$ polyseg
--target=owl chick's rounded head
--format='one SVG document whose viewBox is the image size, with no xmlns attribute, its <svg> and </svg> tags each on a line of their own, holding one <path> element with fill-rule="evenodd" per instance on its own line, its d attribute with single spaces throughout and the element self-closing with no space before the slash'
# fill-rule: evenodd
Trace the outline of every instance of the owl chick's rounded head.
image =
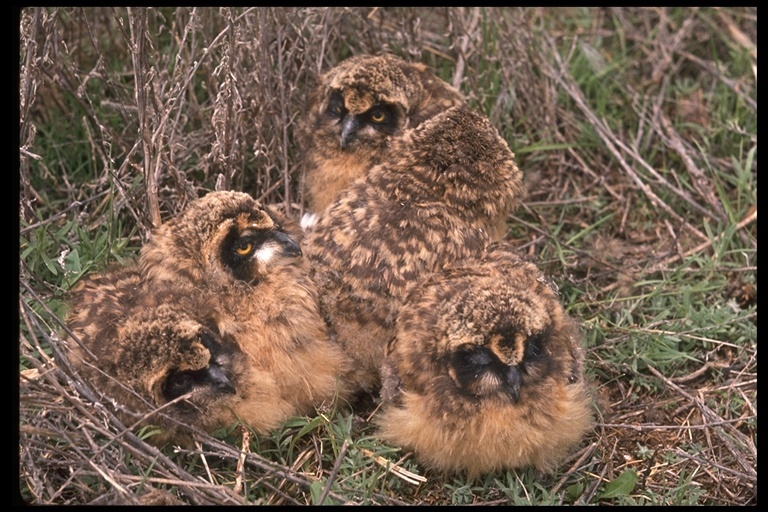
<svg viewBox="0 0 768 512">
<path fill-rule="evenodd" d="M 383 55 L 362 55 L 350 57 L 326 73 L 322 80 L 328 92 L 338 91 L 344 100 L 344 107 L 351 113 L 356 115 L 364 112 L 380 102 L 399 105 L 406 112 L 420 99 L 425 87 L 414 74 L 425 69 L 424 65 L 407 62 L 393 55 L 385 54 Z"/>
<path fill-rule="evenodd" d="M 532 465 L 543 471 L 550 471 L 567 451 L 580 441 L 592 424 L 589 400 L 583 381 L 583 358 L 577 324 L 565 314 L 555 291 L 536 267 L 518 258 L 500 241 L 483 257 L 452 264 L 443 272 L 435 274 L 411 296 L 397 318 L 397 334 L 389 348 L 386 362 L 382 370 L 385 405 L 378 416 L 379 434 L 385 440 L 414 451 L 417 457 L 431 467 L 448 472 L 464 471 L 473 476 L 502 469 Z"/>
<path fill-rule="evenodd" d="M 218 281 L 225 278 L 252 283 L 264 278 L 274 266 L 293 262 L 301 253 L 296 233 L 300 233 L 300 228 L 294 229 L 295 223 L 265 207 L 246 193 L 231 191 L 217 191 L 191 202 L 185 210 L 159 227 L 151 239 L 142 249 L 140 259 L 143 270 L 149 278 L 159 281 L 184 281 L 198 283 L 214 275 Z M 291 224 L 292 234 L 288 233 L 287 224 Z"/>
<path fill-rule="evenodd" d="M 300 119 L 298 134 L 303 150 L 302 163 L 306 170 L 305 185 L 309 208 L 318 213 L 325 209 L 339 193 L 365 174 L 375 165 L 386 161 L 391 142 L 407 130 L 453 106 L 464 104 L 465 100 L 459 91 L 441 79 L 423 63 L 409 62 L 390 54 L 377 55 L 358 55 L 343 61 L 320 77 L 319 84 L 309 95 L 307 114 Z"/>
<path fill-rule="evenodd" d="M 237 349 L 231 341 L 227 342 L 211 327 L 206 326 L 169 304 L 161 304 L 154 308 L 141 310 L 127 319 L 117 332 L 122 343 L 115 347 L 114 366 L 113 371 L 118 380 L 131 385 L 157 406 L 161 405 L 188 393 L 193 393 L 189 401 L 200 407 L 209 405 L 225 396 L 236 393 L 235 385 L 238 375 L 234 362 Z"/>
<path fill-rule="evenodd" d="M 537 268 L 531 263 L 520 261 L 505 267 L 475 274 L 468 269 L 448 270 L 436 280 L 431 280 L 403 310 L 398 320 L 398 334 L 404 339 L 396 341 L 408 358 L 433 360 L 438 380 L 432 381 L 433 376 L 413 372 L 414 387 L 425 389 L 438 384 L 444 387 L 444 397 L 450 401 L 455 398 L 473 400 L 480 397 L 494 397 L 502 401 L 518 402 L 522 395 L 536 389 L 537 381 L 559 374 L 565 382 L 579 378 L 581 360 L 572 348 L 576 335 L 575 324 L 566 317 L 555 293 L 542 278 Z"/>
</svg>

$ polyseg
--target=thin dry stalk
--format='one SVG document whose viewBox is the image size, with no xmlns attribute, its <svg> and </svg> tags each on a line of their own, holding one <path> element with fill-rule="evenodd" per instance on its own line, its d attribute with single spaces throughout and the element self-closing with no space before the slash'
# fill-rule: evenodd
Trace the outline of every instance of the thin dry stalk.
<svg viewBox="0 0 768 512">
<path fill-rule="evenodd" d="M 547 65 L 545 66 L 546 72 L 567 92 L 580 108 L 614 157 L 636 185 L 649 199 L 654 205 L 662 209 L 680 224 L 688 229 L 703 240 L 707 240 L 707 236 L 686 221 L 655 193 L 649 185 L 645 183 L 623 157 L 619 149 L 626 151 L 645 167 L 656 178 L 663 181 L 660 175 L 635 152 L 626 146 L 610 129 L 603 121 L 599 120 L 589 107 L 582 93 L 571 77 L 552 41 L 549 40 L 549 48 L 552 56 L 558 66 L 557 70 Z M 710 213 L 694 202 L 678 189 L 667 184 L 667 189 L 675 192 L 701 212 Z"/>
<path fill-rule="evenodd" d="M 146 183 L 146 194 L 149 219 L 152 227 L 157 228 L 162 222 L 158 197 L 158 169 L 153 169 L 152 164 L 155 160 L 156 151 L 152 143 L 152 120 L 156 118 L 157 112 L 154 111 L 154 102 L 150 101 L 149 94 L 153 84 L 154 73 L 150 69 L 148 61 L 148 52 L 145 48 L 146 40 L 150 37 L 147 31 L 147 10 L 143 8 L 132 9 L 128 8 L 128 12 L 130 24 L 132 49 L 131 53 L 135 84 L 135 97 L 139 121 L 139 135 L 142 142 L 143 164 L 142 170 Z"/>
</svg>

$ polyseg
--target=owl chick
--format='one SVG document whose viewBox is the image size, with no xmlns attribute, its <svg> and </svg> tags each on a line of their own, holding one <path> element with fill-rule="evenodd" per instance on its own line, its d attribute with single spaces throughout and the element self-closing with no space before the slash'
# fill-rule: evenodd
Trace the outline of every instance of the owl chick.
<svg viewBox="0 0 768 512">
<path fill-rule="evenodd" d="M 300 125 L 299 134 L 304 149 L 305 181 L 305 193 L 310 211 L 320 214 L 339 193 L 375 165 L 387 160 L 392 139 L 448 108 L 463 104 L 465 99 L 457 90 L 439 78 L 424 64 L 407 62 L 393 55 L 356 55 L 342 62 L 322 76 L 319 84 L 309 96 L 308 113 Z"/>
<path fill-rule="evenodd" d="M 179 215 L 160 226 L 151 239 L 141 250 L 140 261 L 143 273 L 156 286 L 187 286 L 208 297 L 215 306 L 216 326 L 222 336 L 232 338 L 254 369 L 273 376 L 278 386 L 280 399 L 292 404 L 295 414 L 306 414 L 322 403 L 330 403 L 337 395 L 342 398 L 348 393 L 338 377 L 347 371 L 349 361 L 339 345 L 330 339 L 319 310 L 317 290 L 309 275 L 309 267 L 298 246 L 303 232 L 295 223 L 263 206 L 246 193 L 230 192 L 212 192 L 193 202 Z M 257 414 L 266 405 L 254 402 L 252 414 Z"/>
<path fill-rule="evenodd" d="M 217 332 L 213 307 L 192 288 L 153 287 L 141 274 L 137 265 L 129 266 L 89 276 L 73 291 L 68 326 L 80 342 L 70 341 L 70 361 L 95 386 L 119 404 L 118 413 L 129 426 L 142 417 L 142 423 L 160 426 L 160 432 L 148 439 L 159 446 L 170 441 L 187 444 L 191 436 L 182 424 L 193 425 L 209 432 L 240 419 L 261 433 L 273 428 L 294 412 L 294 405 L 282 398 L 274 375 L 250 367 L 234 340 Z M 151 413 L 161 407 L 162 413 Z"/>
<path fill-rule="evenodd" d="M 451 261 L 477 254 L 491 241 L 503 236 L 508 215 L 517 204 L 522 191 L 521 174 L 506 143 L 484 117 L 463 106 L 452 108 L 426 121 L 394 141 L 391 159 L 369 171 L 366 177 L 353 183 L 326 211 L 304 241 L 303 251 L 311 263 L 311 272 L 320 294 L 321 310 L 331 332 L 342 344 L 355 363 L 355 370 L 349 376 L 354 388 L 372 391 L 379 383 L 378 372 L 387 343 L 393 335 L 393 323 L 400 305 L 412 288 L 429 275 Z"/>
<path fill-rule="evenodd" d="M 577 324 L 565 314 L 556 293 L 536 266 L 520 259 L 506 242 L 493 243 L 481 257 L 469 258 L 446 267 L 413 290 L 397 317 L 396 335 L 387 349 L 382 391 L 384 405 L 375 419 L 381 439 L 413 451 L 426 466 L 445 472 L 465 472 L 472 477 L 502 469 L 529 466 L 548 472 L 592 427 L 589 397 L 584 385 L 582 373 L 583 358 Z"/>
</svg>

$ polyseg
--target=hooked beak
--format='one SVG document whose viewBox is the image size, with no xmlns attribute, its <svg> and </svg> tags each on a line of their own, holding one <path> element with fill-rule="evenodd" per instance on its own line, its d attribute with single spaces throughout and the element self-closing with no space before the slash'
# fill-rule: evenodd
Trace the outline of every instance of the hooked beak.
<svg viewBox="0 0 768 512">
<path fill-rule="evenodd" d="M 521 382 L 521 376 L 520 371 L 517 366 L 511 366 L 506 370 L 504 377 L 505 383 L 505 387 L 508 393 L 513 399 L 516 403 L 519 399 Z"/>
<path fill-rule="evenodd" d="M 223 393 L 234 394 L 236 390 L 222 369 L 216 365 L 212 365 L 207 368 L 208 375 L 216 390 Z"/>
<path fill-rule="evenodd" d="M 274 239 L 280 243 L 282 250 L 283 256 L 301 256 L 302 254 L 301 248 L 295 240 L 285 233 L 281 231 L 276 231 L 274 234 Z"/>
<path fill-rule="evenodd" d="M 356 117 L 351 115 L 348 115 L 343 118 L 342 123 L 342 130 L 341 134 L 340 145 L 341 149 L 345 149 L 347 145 L 353 141 L 360 126 L 360 124 Z"/>
</svg>

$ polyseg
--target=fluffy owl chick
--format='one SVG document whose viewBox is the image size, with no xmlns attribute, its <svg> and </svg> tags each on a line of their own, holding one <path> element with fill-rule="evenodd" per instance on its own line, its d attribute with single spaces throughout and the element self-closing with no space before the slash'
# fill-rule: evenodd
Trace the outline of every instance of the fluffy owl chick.
<svg viewBox="0 0 768 512">
<path fill-rule="evenodd" d="M 522 190 L 520 172 L 506 143 L 484 117 L 465 107 L 454 107 L 407 131 L 393 143 L 392 158 L 375 167 L 362 179 L 355 182 L 328 208 L 304 241 L 303 251 L 311 263 L 311 272 L 320 292 L 321 310 L 332 334 L 338 338 L 355 362 L 355 371 L 348 376 L 355 387 L 373 391 L 379 382 L 378 372 L 386 345 L 393 334 L 393 321 L 402 302 L 409 291 L 428 275 L 451 261 L 479 253 L 489 242 L 502 236 L 509 212 L 516 206 Z"/>
<path fill-rule="evenodd" d="M 317 292 L 300 249 L 301 231 L 295 223 L 266 208 L 246 193 L 231 192 L 212 192 L 193 202 L 180 214 L 161 225 L 141 251 L 140 261 L 144 274 L 156 287 L 184 285 L 207 297 L 215 306 L 216 325 L 221 335 L 232 338 L 254 368 L 272 375 L 278 384 L 281 398 L 294 406 L 296 414 L 307 414 L 315 406 L 333 400 L 337 393 L 343 397 L 347 391 L 339 385 L 339 375 L 347 371 L 348 360 L 338 344 L 330 339 L 320 315 Z"/>
<path fill-rule="evenodd" d="M 142 422 L 159 426 L 161 432 L 149 439 L 158 446 L 170 441 L 183 444 L 190 440 L 189 432 L 179 422 L 209 431 L 225 426 L 239 419 L 261 433 L 277 426 L 294 412 L 294 406 L 282 398 L 274 375 L 248 367 L 242 352 L 233 340 L 217 332 L 209 304 L 191 289 L 156 289 L 148 285 L 135 265 L 87 277 L 75 290 L 71 298 L 68 326 L 80 343 L 70 339 L 71 353 L 69 359 L 94 386 L 119 403 L 118 412 L 126 424 L 131 425 L 144 415 Z M 160 414 L 150 412 L 162 407 Z"/>
<path fill-rule="evenodd" d="M 319 84 L 310 95 L 307 114 L 300 125 L 299 134 L 305 153 L 303 159 L 306 171 L 305 192 L 310 210 L 319 214 L 330 204 L 339 193 L 377 164 L 387 160 L 392 139 L 448 108 L 463 104 L 465 99 L 457 90 L 439 78 L 424 64 L 407 62 L 393 55 L 354 55 L 321 76 Z"/>
<path fill-rule="evenodd" d="M 465 472 L 471 477 L 505 468 L 532 466 L 547 472 L 591 429 L 590 400 L 583 383 L 580 338 L 577 324 L 565 314 L 556 294 L 534 264 L 520 260 L 505 242 L 492 244 L 482 257 L 466 259 L 435 274 L 412 292 L 397 319 L 396 334 L 387 351 L 382 392 L 384 405 L 375 419 L 382 439 L 413 451 L 426 466 L 445 472 Z"/>
</svg>

